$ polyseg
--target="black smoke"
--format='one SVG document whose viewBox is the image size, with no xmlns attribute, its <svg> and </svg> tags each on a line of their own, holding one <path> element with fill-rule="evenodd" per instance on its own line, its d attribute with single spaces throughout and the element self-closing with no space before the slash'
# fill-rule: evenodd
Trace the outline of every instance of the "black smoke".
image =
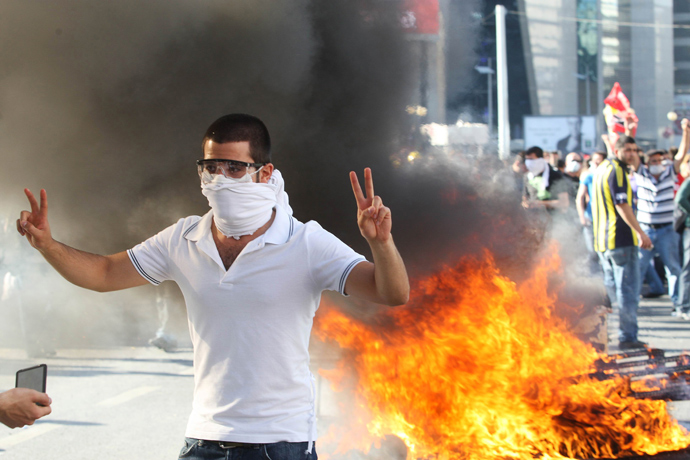
<svg viewBox="0 0 690 460">
<path fill-rule="evenodd" d="M 405 111 L 419 85 L 412 77 L 417 55 L 394 19 L 399 2 L 367 0 L 219 1 L 166 0 L 102 2 L 75 0 L 32 2 L 7 0 L 0 3 L 0 183 L 2 215 L 14 217 L 26 206 L 22 188 L 48 189 L 53 234 L 59 240 L 85 250 L 106 254 L 125 250 L 188 214 L 204 214 L 209 208 L 199 189 L 194 162 L 201 154 L 201 138 L 207 126 L 220 115 L 235 112 L 251 113 L 264 120 L 272 133 L 275 164 L 283 173 L 296 217 L 304 221 L 313 219 L 367 256 L 369 252 L 355 223 L 356 208 L 347 172 L 373 167 L 376 191 L 393 210 L 394 236 L 412 274 L 420 274 L 489 246 L 507 265 L 530 255 L 522 246 L 535 244 L 527 221 L 517 208 L 511 179 L 494 173 L 502 168 L 491 162 L 449 156 L 431 149 L 412 166 L 405 161 L 413 121 Z M 447 38 L 454 92 L 465 77 L 463 51 L 473 57 L 473 27 L 462 27 L 462 17 L 453 19 Z M 468 6 L 453 1 L 449 12 L 467 14 Z"/>
</svg>

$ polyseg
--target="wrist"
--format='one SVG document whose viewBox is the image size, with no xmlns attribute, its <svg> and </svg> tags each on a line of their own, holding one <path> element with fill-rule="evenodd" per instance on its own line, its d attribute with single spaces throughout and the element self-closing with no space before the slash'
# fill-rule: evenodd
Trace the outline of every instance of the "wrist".
<svg viewBox="0 0 690 460">
<path fill-rule="evenodd" d="M 53 252 L 57 247 L 59 243 L 51 237 L 50 237 L 47 242 L 43 244 L 40 248 L 37 248 L 40 253 L 44 255 Z"/>
<path fill-rule="evenodd" d="M 374 250 L 380 248 L 384 248 L 390 245 L 393 245 L 393 239 L 390 233 L 386 238 L 382 239 L 376 238 L 369 239 L 365 238 L 371 249 Z"/>
</svg>

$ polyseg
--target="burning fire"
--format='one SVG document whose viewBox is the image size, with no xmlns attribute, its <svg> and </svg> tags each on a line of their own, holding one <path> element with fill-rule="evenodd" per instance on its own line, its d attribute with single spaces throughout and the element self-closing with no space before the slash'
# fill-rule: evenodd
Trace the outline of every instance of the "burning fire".
<svg viewBox="0 0 690 460">
<path fill-rule="evenodd" d="M 353 449 L 366 452 L 385 435 L 397 435 L 407 446 L 409 459 L 519 459 L 612 458 L 682 449 L 690 444 L 686 431 L 667 413 L 665 401 L 637 400 L 631 396 L 630 383 L 623 379 L 600 381 L 588 378 L 598 354 L 569 331 L 569 323 L 553 314 L 558 299 L 547 291 L 547 276 L 561 265 L 556 255 L 541 263 L 527 281 L 519 285 L 500 275 L 489 255 L 483 260 L 469 259 L 419 282 L 406 306 L 390 309 L 379 315 L 373 325 L 348 318 L 335 308 L 326 308 L 319 316 L 314 329 L 319 339 L 336 341 L 343 353 L 336 369 L 319 371 L 339 391 L 353 384 L 355 404 L 343 410 L 352 417 L 352 424 L 335 424 L 321 443 L 337 442 L 337 454 Z"/>
</svg>

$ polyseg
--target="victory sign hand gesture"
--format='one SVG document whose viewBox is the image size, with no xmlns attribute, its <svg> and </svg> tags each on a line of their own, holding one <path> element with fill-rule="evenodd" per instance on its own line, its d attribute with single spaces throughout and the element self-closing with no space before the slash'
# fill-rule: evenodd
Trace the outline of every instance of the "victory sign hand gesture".
<svg viewBox="0 0 690 460">
<path fill-rule="evenodd" d="M 40 193 L 40 206 L 33 193 L 28 189 L 23 189 L 29 201 L 31 207 L 31 211 L 21 211 L 20 217 L 17 221 L 17 230 L 21 235 L 26 237 L 32 247 L 40 250 L 46 247 L 52 240 L 52 238 L 47 216 L 48 208 L 47 196 L 46 192 L 43 188 Z"/>
<path fill-rule="evenodd" d="M 376 242 L 383 243 L 387 242 L 390 238 L 392 222 L 390 209 L 384 206 L 380 197 L 373 194 L 374 190 L 371 168 L 365 168 L 364 173 L 366 196 L 363 193 L 358 180 L 357 175 L 354 171 L 350 171 L 350 178 L 358 209 L 357 214 L 357 220 L 362 236 L 370 243 Z"/>
</svg>

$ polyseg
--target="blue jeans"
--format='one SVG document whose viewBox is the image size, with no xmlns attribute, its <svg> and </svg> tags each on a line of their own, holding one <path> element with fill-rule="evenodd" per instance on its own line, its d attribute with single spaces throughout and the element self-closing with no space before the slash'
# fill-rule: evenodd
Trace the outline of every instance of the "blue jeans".
<svg viewBox="0 0 690 460">
<path fill-rule="evenodd" d="M 640 263 L 637 246 L 628 246 L 607 251 L 599 254 L 601 265 L 604 272 L 604 282 L 612 304 L 617 301 L 619 309 L 619 341 L 636 341 L 638 332 L 637 317 L 637 311 L 639 302 L 640 282 Z"/>
<path fill-rule="evenodd" d="M 654 254 L 658 254 L 664 264 L 668 283 L 669 293 L 672 299 L 674 305 L 678 305 L 678 280 L 681 270 L 679 258 L 678 241 L 678 236 L 671 224 L 658 228 L 651 227 L 644 224 L 640 224 L 643 231 L 648 235 L 652 242 L 654 248 L 650 250 L 640 249 L 639 253 L 641 273 L 643 277 L 647 269 Z"/>
<path fill-rule="evenodd" d="M 685 228 L 682 235 L 683 259 L 681 273 L 679 277 L 679 299 L 678 306 L 682 311 L 686 313 L 690 312 L 690 228 Z"/>
<path fill-rule="evenodd" d="M 649 288 L 649 293 L 664 295 L 664 286 L 662 280 L 657 272 L 653 261 L 650 261 L 647 268 L 644 272 L 644 281 L 648 284 Z"/>
<path fill-rule="evenodd" d="M 308 442 L 298 442 L 294 443 L 286 442 L 281 442 L 257 445 L 254 447 L 245 447 L 223 448 L 216 443 L 206 441 L 192 438 L 185 438 L 185 445 L 180 452 L 179 459 L 203 460 L 228 460 L 232 459 L 243 460 L 318 460 L 315 447 L 310 455 L 306 453 L 308 446 Z"/>
</svg>

